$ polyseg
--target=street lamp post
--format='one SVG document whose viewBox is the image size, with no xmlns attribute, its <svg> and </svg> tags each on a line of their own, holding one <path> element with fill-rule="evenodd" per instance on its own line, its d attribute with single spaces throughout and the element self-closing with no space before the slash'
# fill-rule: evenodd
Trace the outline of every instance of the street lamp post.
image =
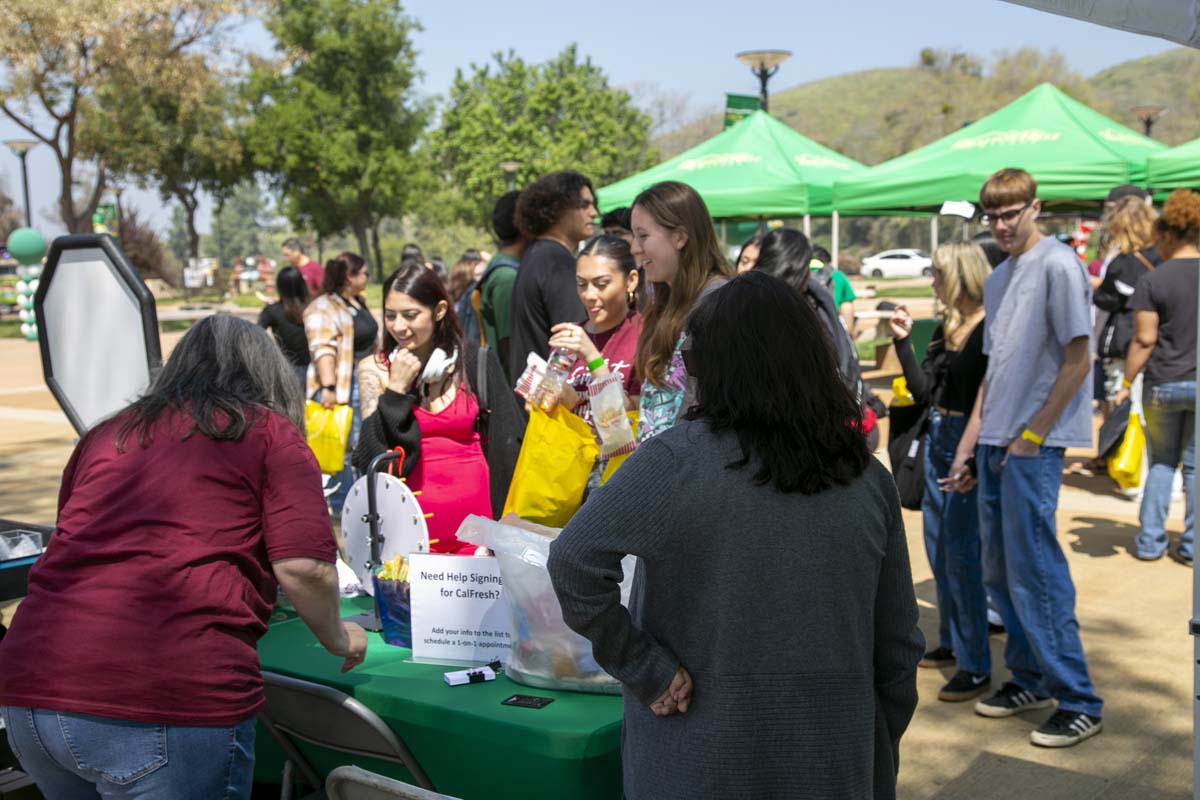
<svg viewBox="0 0 1200 800">
<path fill-rule="evenodd" d="M 510 192 L 514 190 L 515 186 L 515 175 L 522 165 L 522 162 L 510 161 L 504 161 L 499 163 L 499 167 L 504 174 L 506 179 L 506 191 Z"/>
<path fill-rule="evenodd" d="M 763 111 L 768 111 L 768 80 L 778 71 L 779 65 L 792 55 L 791 51 L 781 50 L 757 50 L 740 52 L 736 55 L 737 59 L 751 68 L 752 72 L 757 76 L 760 82 L 760 106 Z"/>
<path fill-rule="evenodd" d="M 32 219 L 27 171 L 27 152 L 40 142 L 33 140 L 8 140 L 3 143 L 17 155 L 20 161 L 23 193 L 23 198 L 26 221 L 26 227 L 32 228 Z"/>
<path fill-rule="evenodd" d="M 1169 110 L 1167 107 L 1159 105 L 1145 105 L 1143 106 L 1135 106 L 1130 109 L 1141 122 L 1142 122 L 1145 136 L 1151 137 L 1154 124 L 1160 119 L 1167 114 Z"/>
</svg>

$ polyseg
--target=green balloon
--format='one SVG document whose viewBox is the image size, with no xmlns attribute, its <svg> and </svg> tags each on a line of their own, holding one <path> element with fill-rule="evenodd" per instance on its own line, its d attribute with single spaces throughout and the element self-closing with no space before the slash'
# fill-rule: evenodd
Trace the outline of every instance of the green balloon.
<svg viewBox="0 0 1200 800">
<path fill-rule="evenodd" d="M 13 258 L 23 265 L 32 265 L 40 263 L 48 248 L 44 238 L 34 228 L 18 228 L 12 232 L 8 238 L 6 248 Z"/>
</svg>

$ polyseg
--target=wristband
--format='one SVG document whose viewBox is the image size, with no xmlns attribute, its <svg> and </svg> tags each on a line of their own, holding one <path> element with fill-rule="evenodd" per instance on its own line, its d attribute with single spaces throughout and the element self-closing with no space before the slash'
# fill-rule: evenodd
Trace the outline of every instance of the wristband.
<svg viewBox="0 0 1200 800">
<path fill-rule="evenodd" d="M 1043 445 L 1044 439 L 1028 428 L 1025 428 L 1020 437 L 1023 440 L 1029 441 L 1039 446 Z"/>
<path fill-rule="evenodd" d="M 598 356 L 595 360 L 588 362 L 586 366 L 590 371 L 594 371 L 604 366 L 605 364 L 605 360 L 603 356 Z"/>
<path fill-rule="evenodd" d="M 1128 379 L 1123 377 L 1121 381 L 1122 388 L 1129 389 L 1131 388 L 1132 384 Z"/>
</svg>

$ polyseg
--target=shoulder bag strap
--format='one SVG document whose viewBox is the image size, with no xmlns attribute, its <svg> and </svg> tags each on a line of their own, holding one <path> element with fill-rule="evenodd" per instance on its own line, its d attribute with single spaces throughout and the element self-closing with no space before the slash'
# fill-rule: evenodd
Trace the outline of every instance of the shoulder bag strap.
<svg viewBox="0 0 1200 800">
<path fill-rule="evenodd" d="M 1154 265 L 1140 252 L 1136 252 L 1132 254 L 1150 271 L 1154 271 Z"/>
</svg>

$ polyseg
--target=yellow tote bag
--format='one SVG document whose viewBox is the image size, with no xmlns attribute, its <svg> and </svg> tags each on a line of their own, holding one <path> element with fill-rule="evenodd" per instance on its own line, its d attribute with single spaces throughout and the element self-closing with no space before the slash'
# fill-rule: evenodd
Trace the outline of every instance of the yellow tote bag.
<svg viewBox="0 0 1200 800">
<path fill-rule="evenodd" d="M 1124 436 L 1115 453 L 1108 459 L 1107 472 L 1123 491 L 1140 487 L 1143 461 L 1146 447 L 1145 438 L 1139 415 L 1131 413 Z"/>
<path fill-rule="evenodd" d="M 581 505 L 588 479 L 600 450 L 589 424 L 558 404 L 549 414 L 536 407 L 532 410 L 504 508 L 504 514 L 514 513 L 524 520 L 555 528 L 563 528 Z"/>
<path fill-rule="evenodd" d="M 352 420 L 352 408 L 348 405 L 335 405 L 333 409 L 326 409 L 319 402 L 308 400 L 305 409 L 306 439 L 316 458 L 322 473 L 333 475 L 342 472 Z"/>
</svg>

